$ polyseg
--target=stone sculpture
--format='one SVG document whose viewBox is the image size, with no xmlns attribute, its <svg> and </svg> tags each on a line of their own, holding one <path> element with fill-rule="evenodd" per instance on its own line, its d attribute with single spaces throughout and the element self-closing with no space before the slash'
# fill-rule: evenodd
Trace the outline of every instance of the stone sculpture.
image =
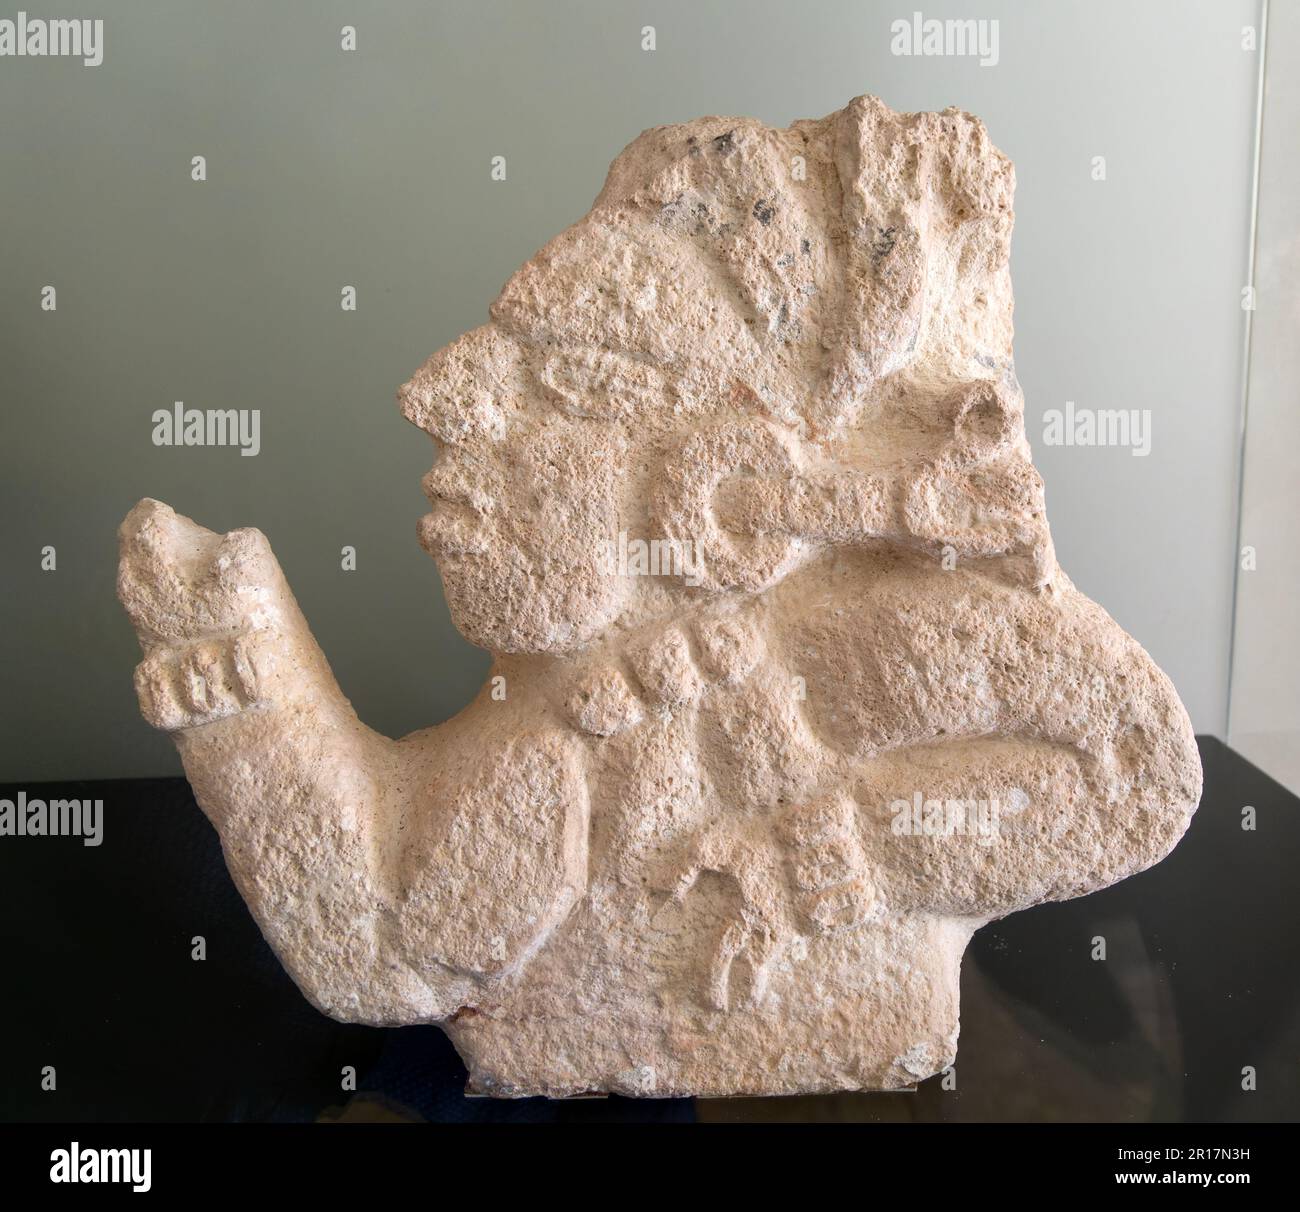
<svg viewBox="0 0 1300 1212">
<path fill-rule="evenodd" d="M 467 1063 L 471 1089 L 495 1095 L 730 1095 L 897 1088 L 939 1072 L 956 1055 L 959 959 L 975 928 L 1018 909 L 1095 890 L 1158 862 L 1180 838 L 1199 799 L 1201 771 L 1189 721 L 1168 679 L 1107 614 L 1077 591 L 1056 564 L 1012 365 L 1012 166 L 967 113 L 898 114 L 869 97 L 780 131 L 750 120 L 710 118 L 645 132 L 618 157 L 590 214 L 547 245 L 508 281 L 485 324 L 434 355 L 398 393 L 403 414 L 438 441 L 419 538 L 437 560 L 456 625 L 494 655 L 493 684 L 453 720 L 394 742 L 364 727 L 337 686 L 260 531 L 208 532 L 157 501 L 143 500 L 123 523 L 119 592 L 146 653 L 135 678 L 145 719 L 173 733 L 198 801 L 219 832 L 232 875 L 269 941 L 308 999 L 332 1017 L 366 1024 L 442 1023 Z"/>
</svg>

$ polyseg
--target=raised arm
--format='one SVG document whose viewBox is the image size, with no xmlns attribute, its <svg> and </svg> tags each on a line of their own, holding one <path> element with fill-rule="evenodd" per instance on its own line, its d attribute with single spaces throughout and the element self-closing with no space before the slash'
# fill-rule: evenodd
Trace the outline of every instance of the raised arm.
<svg viewBox="0 0 1300 1212">
<path fill-rule="evenodd" d="M 585 793 L 571 757 L 552 735 L 526 735 L 495 745 L 483 740 L 482 702 L 453 723 L 394 742 L 363 726 L 336 683 L 263 535 L 252 528 L 216 535 L 154 500 L 138 503 L 122 525 L 118 592 L 145 650 L 135 676 L 142 712 L 148 721 L 172 734 L 199 804 L 218 830 L 231 873 L 267 939 L 308 999 L 339 1019 L 379 1024 L 438 1021 L 514 975 L 570 907 L 585 885 Z M 509 885 L 486 878 L 498 864 L 515 876 Z"/>
</svg>

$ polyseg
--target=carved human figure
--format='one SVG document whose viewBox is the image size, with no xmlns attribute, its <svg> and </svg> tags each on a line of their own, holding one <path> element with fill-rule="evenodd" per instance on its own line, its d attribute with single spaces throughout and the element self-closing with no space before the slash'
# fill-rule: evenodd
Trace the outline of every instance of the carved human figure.
<svg viewBox="0 0 1300 1212">
<path fill-rule="evenodd" d="M 119 592 L 146 652 L 135 678 L 145 719 L 173 733 L 199 802 L 220 833 L 230 870 L 269 941 L 305 994 L 328 1015 L 363 1023 L 442 1022 L 467 1062 L 473 1087 L 493 1094 L 733 1094 L 900 1087 L 941 1070 L 956 1052 L 959 958 L 976 928 L 1017 909 L 1099 888 L 1158 861 L 1179 839 L 1200 796 L 1200 767 L 1189 723 L 1172 687 L 1139 646 L 1069 582 L 1055 560 L 1011 361 L 1011 168 L 974 118 L 956 111 L 902 116 L 865 97 L 827 118 L 778 131 L 749 120 L 708 119 L 646 132 L 618 157 L 591 212 L 511 277 L 485 324 L 434 355 L 399 392 L 403 413 L 438 442 L 419 538 L 438 563 L 456 626 L 492 653 L 504 699 L 486 690 L 452 721 L 393 741 L 364 727 L 341 694 L 260 531 L 213 535 L 156 501 L 142 501 L 123 523 Z"/>
</svg>

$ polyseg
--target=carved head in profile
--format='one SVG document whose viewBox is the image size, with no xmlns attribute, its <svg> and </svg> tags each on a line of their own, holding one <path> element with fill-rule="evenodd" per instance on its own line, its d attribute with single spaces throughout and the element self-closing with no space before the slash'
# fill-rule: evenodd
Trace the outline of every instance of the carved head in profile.
<svg viewBox="0 0 1300 1212">
<path fill-rule="evenodd" d="M 438 441 L 440 456 L 424 482 L 434 510 L 421 521 L 421 542 L 438 560 L 454 620 L 470 640 L 498 652 L 564 652 L 587 645 L 618 624 L 676 611 L 691 596 L 763 593 L 834 545 L 899 544 L 918 551 L 1005 561 L 1023 579 L 1042 584 L 1051 572 L 1040 486 L 1023 440 L 1020 397 L 1011 370 L 1011 297 L 1007 267 L 1013 171 L 976 120 L 958 112 L 902 116 L 864 98 L 827 120 L 774 130 L 757 123 L 715 120 L 647 131 L 619 157 L 590 215 L 551 242 L 507 283 L 485 324 L 435 354 L 400 392 L 403 413 Z M 631 546 L 659 576 L 636 577 L 615 558 Z"/>
</svg>

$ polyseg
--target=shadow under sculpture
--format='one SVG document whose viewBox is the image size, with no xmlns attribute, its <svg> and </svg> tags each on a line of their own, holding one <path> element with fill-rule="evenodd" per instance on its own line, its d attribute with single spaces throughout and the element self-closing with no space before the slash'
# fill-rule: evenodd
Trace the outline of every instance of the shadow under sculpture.
<svg viewBox="0 0 1300 1212">
<path fill-rule="evenodd" d="M 616 159 L 593 209 L 510 278 L 485 324 L 434 355 L 398 393 L 403 413 L 438 442 L 419 539 L 437 560 L 456 625 L 495 656 L 491 682 L 454 720 L 394 741 L 364 727 L 339 689 L 261 532 L 244 528 L 220 537 L 148 499 L 123 522 L 119 591 L 146 653 L 135 678 L 145 719 L 173 734 L 198 801 L 220 834 L 231 873 L 269 941 L 305 995 L 329 1016 L 369 1024 L 441 1023 L 468 1064 L 471 1090 L 497 1095 L 729 1095 L 896 1088 L 937 1073 L 956 1056 L 959 961 L 974 929 L 1011 911 L 1096 890 L 1159 861 L 1183 834 L 1200 795 L 1201 771 L 1189 721 L 1168 679 L 1102 609 L 1079 593 L 1056 564 L 1012 362 L 1012 166 L 967 113 L 897 114 L 872 97 L 781 131 L 751 120 L 708 118 L 645 132 Z"/>
</svg>

